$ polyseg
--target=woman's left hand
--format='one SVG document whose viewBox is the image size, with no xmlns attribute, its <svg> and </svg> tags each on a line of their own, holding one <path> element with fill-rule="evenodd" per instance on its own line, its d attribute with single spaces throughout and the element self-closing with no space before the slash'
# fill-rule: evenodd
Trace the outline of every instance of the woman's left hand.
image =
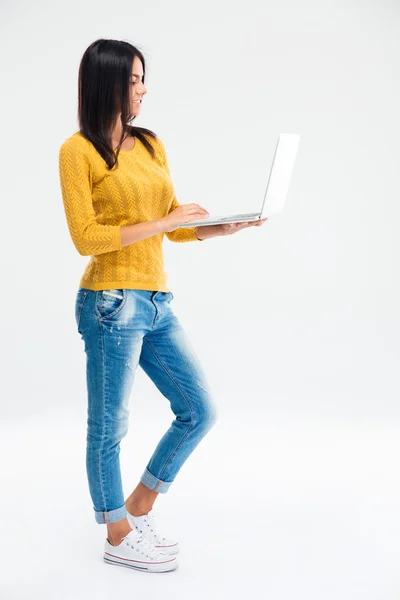
<svg viewBox="0 0 400 600">
<path fill-rule="evenodd" d="M 217 235 L 230 235 L 239 231 L 245 228 L 253 226 L 261 226 L 264 222 L 268 220 L 268 218 L 264 218 L 264 219 L 248 222 L 227 223 L 216 225 L 214 226 L 217 233 Z"/>
</svg>

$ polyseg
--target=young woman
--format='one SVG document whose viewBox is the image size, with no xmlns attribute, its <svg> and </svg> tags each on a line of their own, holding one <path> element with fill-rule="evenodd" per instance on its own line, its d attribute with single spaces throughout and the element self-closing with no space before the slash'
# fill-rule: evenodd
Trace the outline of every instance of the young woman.
<svg viewBox="0 0 400 600">
<path fill-rule="evenodd" d="M 77 328 L 85 344 L 88 404 L 86 468 L 96 522 L 107 526 L 104 555 L 105 562 L 153 572 L 167 571 L 177 567 L 178 542 L 160 535 L 154 520 L 153 504 L 159 493 L 166 493 L 183 464 L 216 421 L 216 407 L 201 365 L 179 321 L 171 307 L 173 296 L 166 283 L 162 246 L 164 235 L 174 242 L 202 241 L 212 237 L 231 234 L 251 225 L 260 225 L 264 222 L 204 226 L 199 228 L 177 228 L 178 224 L 205 217 L 209 213 L 197 203 L 180 205 L 174 193 L 164 145 L 152 130 L 128 125 L 140 112 L 140 106 L 145 93 L 145 59 L 138 49 L 125 41 L 98 39 L 84 51 L 79 70 L 79 129 L 62 143 L 59 153 L 59 172 L 65 215 L 72 240 L 79 254 L 91 257 L 81 278 L 76 298 L 75 313 Z M 136 370 L 139 364 L 167 399 L 176 418 L 159 442 L 135 489 L 124 502 L 119 460 L 120 441 L 128 432 L 128 405 Z"/>
</svg>

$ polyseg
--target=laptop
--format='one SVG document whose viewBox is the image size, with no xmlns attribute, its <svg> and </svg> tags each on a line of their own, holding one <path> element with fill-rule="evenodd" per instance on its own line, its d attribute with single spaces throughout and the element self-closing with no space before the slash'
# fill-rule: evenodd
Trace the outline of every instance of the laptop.
<svg viewBox="0 0 400 600">
<path fill-rule="evenodd" d="M 296 134 L 289 134 L 281 133 L 278 138 L 267 185 L 260 211 L 256 212 L 221 216 L 210 216 L 206 218 L 190 221 L 178 225 L 178 228 L 196 226 L 202 226 L 226 223 L 245 222 L 260 220 L 282 211 L 285 203 L 296 156 L 300 139 L 300 135 Z"/>
</svg>

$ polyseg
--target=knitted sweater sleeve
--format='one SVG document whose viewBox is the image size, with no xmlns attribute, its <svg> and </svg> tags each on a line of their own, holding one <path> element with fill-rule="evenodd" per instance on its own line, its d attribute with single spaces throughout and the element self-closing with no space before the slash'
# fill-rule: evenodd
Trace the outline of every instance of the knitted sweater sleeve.
<svg viewBox="0 0 400 600">
<path fill-rule="evenodd" d="M 70 235 L 75 246 L 80 255 L 86 256 L 103 254 L 121 249 L 120 225 L 102 224 L 98 222 L 93 208 L 91 186 L 91 166 L 86 147 L 79 139 L 67 139 L 61 146 L 59 152 L 59 175 L 64 209 Z"/>
<path fill-rule="evenodd" d="M 175 242 L 205 241 L 196 236 L 195 232 L 196 226 L 190 227 L 178 228 L 172 231 L 165 234 L 170 241 Z M 163 144 L 159 138 L 158 139 L 162 160 L 166 170 L 169 176 L 171 176 L 168 161 L 166 154 L 165 148 Z M 181 205 L 174 194 L 174 197 L 168 214 L 180 206 Z"/>
</svg>

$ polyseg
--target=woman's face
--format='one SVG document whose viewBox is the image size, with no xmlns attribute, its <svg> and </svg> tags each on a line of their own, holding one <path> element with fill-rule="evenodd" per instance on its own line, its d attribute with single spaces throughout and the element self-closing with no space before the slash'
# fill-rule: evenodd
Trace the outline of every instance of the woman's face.
<svg viewBox="0 0 400 600">
<path fill-rule="evenodd" d="M 141 61 L 139 57 L 135 57 L 132 64 L 132 73 L 130 79 L 130 92 L 131 114 L 135 115 L 139 114 L 140 110 L 141 102 L 140 98 L 145 95 L 147 91 L 142 81 L 143 77 L 143 70 Z"/>
</svg>

